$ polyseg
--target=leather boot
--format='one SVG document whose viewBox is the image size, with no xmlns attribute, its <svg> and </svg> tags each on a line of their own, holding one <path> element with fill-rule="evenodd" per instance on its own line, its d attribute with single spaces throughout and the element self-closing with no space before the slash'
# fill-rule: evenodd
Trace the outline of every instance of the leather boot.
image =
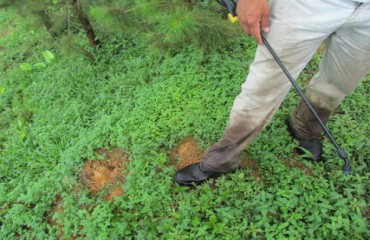
<svg viewBox="0 0 370 240">
<path fill-rule="evenodd" d="M 201 165 L 200 163 L 196 163 L 188 166 L 177 171 L 174 178 L 177 183 L 184 186 L 187 186 L 195 184 L 200 184 L 211 178 L 214 178 L 219 176 L 223 174 L 222 173 L 210 172 L 206 172 L 202 170 Z"/>
<path fill-rule="evenodd" d="M 298 153 L 302 154 L 306 153 L 300 148 L 303 148 L 310 152 L 312 156 L 308 159 L 314 161 L 319 161 L 323 159 L 322 154 L 321 133 L 322 135 L 323 130 L 321 126 L 316 119 L 306 104 L 302 99 L 295 112 L 290 119 L 286 121 L 287 126 L 290 133 L 299 143 Z M 325 125 L 331 113 L 330 111 L 313 105 L 313 107 Z"/>
<path fill-rule="evenodd" d="M 300 146 L 294 149 L 299 153 L 297 154 L 303 155 L 307 153 L 303 150 L 301 148 L 305 149 L 311 153 L 311 157 L 307 157 L 304 159 L 317 162 L 322 160 L 323 159 L 322 154 L 323 153 L 322 149 L 322 145 L 320 141 L 318 140 L 305 140 L 300 138 L 296 135 L 295 134 L 290 120 L 289 118 L 286 122 L 287 127 L 289 132 L 293 138 L 294 138 L 298 141 L 299 145 Z"/>
</svg>

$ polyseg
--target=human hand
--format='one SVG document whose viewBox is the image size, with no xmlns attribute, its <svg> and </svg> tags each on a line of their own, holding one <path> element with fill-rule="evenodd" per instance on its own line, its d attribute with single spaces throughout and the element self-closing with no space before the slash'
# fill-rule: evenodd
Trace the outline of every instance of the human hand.
<svg viewBox="0 0 370 240">
<path fill-rule="evenodd" d="M 259 44 L 263 44 L 261 37 L 261 29 L 264 33 L 269 31 L 269 17 L 270 11 L 269 6 L 266 0 L 239 0 L 237 7 L 237 14 L 239 18 L 240 23 L 245 33 L 250 34 Z"/>
</svg>

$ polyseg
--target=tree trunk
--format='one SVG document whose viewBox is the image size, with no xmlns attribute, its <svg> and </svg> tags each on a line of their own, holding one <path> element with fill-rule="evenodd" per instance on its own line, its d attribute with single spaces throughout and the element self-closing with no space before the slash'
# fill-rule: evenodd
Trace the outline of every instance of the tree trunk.
<svg viewBox="0 0 370 240">
<path fill-rule="evenodd" d="M 96 39 L 96 36 L 94 31 L 91 25 L 89 20 L 81 8 L 79 7 L 78 0 L 72 0 L 72 4 L 76 15 L 82 25 L 84 29 L 91 46 L 95 48 L 96 46 L 100 44 L 100 41 Z"/>
</svg>

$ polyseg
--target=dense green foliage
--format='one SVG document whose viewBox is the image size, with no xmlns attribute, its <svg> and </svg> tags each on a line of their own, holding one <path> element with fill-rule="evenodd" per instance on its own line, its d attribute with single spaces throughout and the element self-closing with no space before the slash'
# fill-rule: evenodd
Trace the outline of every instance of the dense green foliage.
<svg viewBox="0 0 370 240">
<path fill-rule="evenodd" d="M 226 11 L 218 4 L 212 0 L 193 1 L 177 0 L 164 1 L 160 0 L 111 0 L 107 1 L 95 0 L 35 0 L 31 1 L 15 0 L 0 0 L 0 6 L 11 6 L 17 9 L 17 13 L 35 26 L 46 29 L 61 43 L 73 51 L 87 51 L 80 43 L 81 39 L 79 35 L 85 33 L 92 47 L 110 42 L 114 39 L 119 42 L 122 37 L 133 37 L 139 34 L 143 44 L 154 45 L 158 47 L 184 47 L 190 45 L 198 46 L 204 49 L 213 49 L 228 45 L 232 42 L 232 38 L 238 32 L 238 28 L 224 20 L 219 13 Z"/>
<path fill-rule="evenodd" d="M 15 12 L 2 10 L 0 17 L 0 239 L 55 239 L 63 231 L 63 238 L 79 237 L 89 239 L 330 239 L 369 239 L 370 235 L 368 227 L 369 161 L 369 74 L 354 93 L 347 97 L 328 125 L 351 159 L 353 174 L 344 176 L 341 171 L 341 162 L 330 143 L 325 139 L 326 163 L 312 164 L 291 152 L 296 144 L 288 135 L 284 121 L 294 109 L 300 98 L 292 91 L 270 124 L 246 151 L 257 162 L 261 180 L 254 178 L 250 170 L 240 170 L 195 188 L 180 187 L 173 183 L 174 168 L 168 166 L 168 153 L 187 136 L 193 136 L 206 148 L 221 136 L 233 99 L 238 93 L 254 54 L 255 44 L 252 39 L 237 35 L 232 46 L 203 52 L 195 43 L 181 48 L 173 47 L 166 51 L 147 44 L 147 36 L 106 38 L 104 46 L 96 50 L 94 63 L 81 56 L 69 56 L 53 40 L 47 31 L 30 29 L 26 23 L 15 16 Z M 124 185 L 124 195 L 111 202 L 104 202 L 101 196 L 92 197 L 85 187 L 76 188 L 85 159 L 97 159 L 94 150 L 101 147 L 109 148 L 115 146 L 125 149 L 130 155 L 129 174 Z M 300 83 L 305 82 L 317 70 L 318 54 L 302 73 Z M 311 169 L 313 175 L 307 175 L 300 169 L 286 166 L 285 161 L 300 160 Z M 63 211 L 52 211 L 56 201 Z M 87 39 L 80 41 L 81 46 L 88 47 Z M 49 224 L 53 218 L 58 224 Z M 96 8 L 94 13 L 98 14 L 101 8 Z"/>
</svg>

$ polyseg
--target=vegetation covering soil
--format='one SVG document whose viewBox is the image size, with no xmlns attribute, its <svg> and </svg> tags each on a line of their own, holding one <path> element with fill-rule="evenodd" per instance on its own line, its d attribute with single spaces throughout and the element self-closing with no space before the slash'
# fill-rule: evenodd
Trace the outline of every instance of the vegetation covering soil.
<svg viewBox="0 0 370 240">
<path fill-rule="evenodd" d="M 199 186 L 181 187 L 173 182 L 175 170 L 200 160 L 205 150 L 221 136 L 234 98 L 239 92 L 254 56 L 256 45 L 253 40 L 241 34 L 234 37 L 230 46 L 208 49 L 193 44 L 165 47 L 151 45 L 144 36 L 116 36 L 103 39 L 104 45 L 95 49 L 91 48 L 87 39 L 77 34 L 81 46 L 92 54 L 92 58 L 80 52 L 65 51 L 65 47 L 45 30 L 31 26 L 29 22 L 18 17 L 16 11 L 9 9 L 0 11 L 0 239 L 369 239 L 369 112 L 369 99 L 370 75 L 366 76 L 360 85 L 343 103 L 332 116 L 328 126 L 342 147 L 348 152 L 352 166 L 352 173 L 344 176 L 341 170 L 342 163 L 329 141 L 324 139 L 325 162 L 313 164 L 292 152 L 298 144 L 289 136 L 284 121 L 294 110 L 299 100 L 294 91 L 290 93 L 270 124 L 242 155 L 242 169 Z M 302 73 L 298 81 L 302 88 L 317 70 L 321 54 L 320 50 Z"/>
</svg>

